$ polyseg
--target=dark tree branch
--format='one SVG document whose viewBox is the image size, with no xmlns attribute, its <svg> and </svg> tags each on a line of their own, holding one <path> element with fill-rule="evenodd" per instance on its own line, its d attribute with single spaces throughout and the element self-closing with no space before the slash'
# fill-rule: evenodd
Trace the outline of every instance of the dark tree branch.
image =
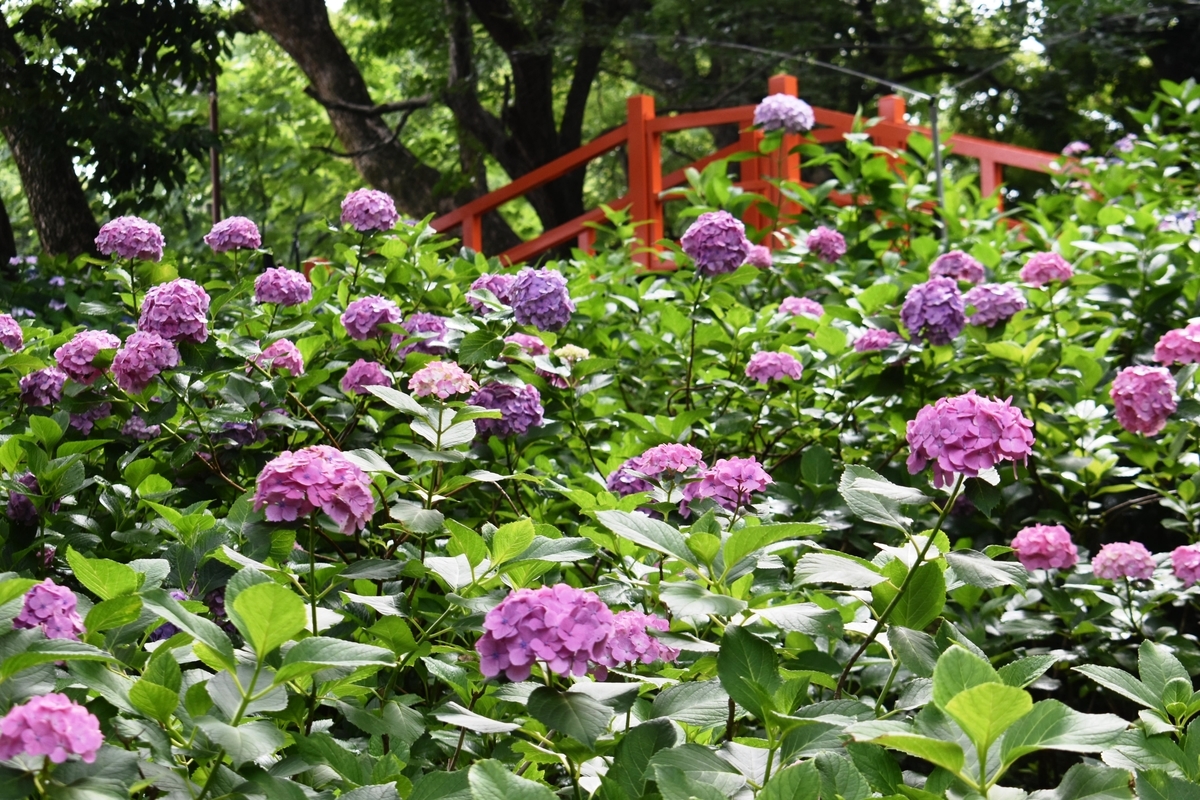
<svg viewBox="0 0 1200 800">
<path fill-rule="evenodd" d="M 391 113 L 403 111 L 410 111 L 428 107 L 432 101 L 432 95 L 425 95 L 406 100 L 370 106 L 359 105 L 321 97 L 315 88 L 306 85 L 304 92 L 313 99 L 326 108 L 356 113 L 368 116 L 380 116 Z"/>
</svg>

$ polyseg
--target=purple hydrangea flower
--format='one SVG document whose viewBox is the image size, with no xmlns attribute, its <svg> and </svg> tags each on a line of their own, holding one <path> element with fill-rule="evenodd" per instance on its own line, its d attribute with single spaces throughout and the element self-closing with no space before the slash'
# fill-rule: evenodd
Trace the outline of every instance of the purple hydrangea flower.
<svg viewBox="0 0 1200 800">
<path fill-rule="evenodd" d="M 745 228 L 742 222 L 725 211 L 704 212 L 691 224 L 680 240 L 682 251 L 694 260 L 697 276 L 706 277 L 733 272 L 746 262 L 751 246 L 745 235 Z"/>
<path fill-rule="evenodd" d="M 78 333 L 68 342 L 57 348 L 54 355 L 59 368 L 71 379 L 81 384 L 90 385 L 104 374 L 104 369 L 95 367 L 93 363 L 99 352 L 107 350 L 115 350 L 121 346 L 121 340 L 114 335 L 103 331 L 84 330 Z"/>
<path fill-rule="evenodd" d="M 1188 210 L 1169 213 L 1163 217 L 1158 226 L 1159 231 L 1190 234 L 1194 232 L 1196 220 L 1200 217 L 1195 210 Z"/>
<path fill-rule="evenodd" d="M 0 314 L 0 344 L 12 351 L 20 351 L 23 347 L 23 332 L 18 322 L 11 316 L 7 314 Z"/>
<path fill-rule="evenodd" d="M 541 338 L 533 335 L 521 333 L 515 333 L 508 336 L 503 340 L 507 344 L 514 344 L 529 356 L 548 355 L 550 351 L 548 345 L 545 344 Z"/>
<path fill-rule="evenodd" d="M 98 719 L 83 706 L 76 703 L 64 694 L 51 693 L 34 697 L 22 704 L 13 706 L 0 721 L 0 759 L 7 760 L 19 755 L 34 757 L 47 757 L 52 763 L 61 764 L 73 756 L 78 756 L 86 763 L 93 764 L 104 741 Z"/>
<path fill-rule="evenodd" d="M 122 216 L 108 222 L 102 226 L 95 240 L 96 248 L 104 255 L 117 254 L 120 258 L 145 260 L 157 262 L 161 260 L 165 242 L 160 228 L 155 224 L 135 216 Z"/>
<path fill-rule="evenodd" d="M 225 602 L 225 591 L 223 587 L 208 592 L 202 600 L 208 608 L 214 623 L 230 634 L 237 633 L 236 628 L 228 618 Z"/>
<path fill-rule="evenodd" d="M 1021 564 L 1028 570 L 1043 569 L 1068 569 L 1074 566 L 1078 560 L 1077 548 L 1072 541 L 1070 533 L 1060 525 L 1048 525 L 1037 524 L 1022 529 L 1010 543 Z"/>
<path fill-rule="evenodd" d="M 1136 135 L 1131 133 L 1117 140 L 1112 147 L 1119 152 L 1128 153 L 1134 151 L 1137 140 Z"/>
<path fill-rule="evenodd" d="M 745 263 L 752 266 L 762 269 L 770 268 L 773 264 L 773 257 L 770 249 L 763 245 L 752 245 L 746 259 Z"/>
<path fill-rule="evenodd" d="M 435 355 L 443 353 L 447 350 L 445 339 L 448 330 L 446 318 L 426 312 L 416 312 L 405 318 L 401 325 L 406 334 L 393 334 L 391 346 L 396 347 L 402 342 L 413 337 L 423 337 L 397 350 L 398 354 L 402 358 L 413 352 Z M 430 336 L 421 336 L 425 334 L 433 334 Z"/>
<path fill-rule="evenodd" d="M 28 495 L 18 490 L 13 490 L 9 492 L 6 512 L 8 517 L 15 522 L 23 524 L 32 524 L 38 520 L 39 515 L 36 507 Z M 31 493 L 37 495 L 41 494 L 40 486 L 35 476 L 29 471 L 15 477 L 14 481 L 24 487 Z"/>
<path fill-rule="evenodd" d="M 930 343 L 936 345 L 948 344 L 963 331 L 966 322 L 963 298 L 954 279 L 935 277 L 924 283 L 915 285 L 909 290 L 901 310 L 901 320 L 911 334 L 923 336 Z"/>
<path fill-rule="evenodd" d="M 1181 546 L 1172 551 L 1171 557 L 1173 572 L 1177 578 L 1183 582 L 1184 588 L 1188 588 L 1200 580 L 1200 544 L 1190 544 L 1192 545 Z"/>
<path fill-rule="evenodd" d="M 186 341 L 196 343 L 204 343 L 209 335 L 207 321 L 210 299 L 206 291 L 190 279 L 177 279 L 153 287 L 146 293 L 138 323 L 138 330 L 155 333 L 174 342 Z"/>
<path fill-rule="evenodd" d="M 766 131 L 782 130 L 786 133 L 797 134 L 810 131 L 815 126 L 815 116 L 812 107 L 806 102 L 788 94 L 778 93 L 766 97 L 756 106 L 752 123 Z"/>
<path fill-rule="evenodd" d="M 392 230 L 399 218 L 393 199 L 385 192 L 368 189 L 359 189 L 348 194 L 341 203 L 341 220 L 343 224 L 349 224 L 359 232 L 382 231 Z"/>
<path fill-rule="evenodd" d="M 661 484 L 667 484 L 677 482 L 696 469 L 702 470 L 707 469 L 700 450 L 690 445 L 668 443 L 650 448 L 638 456 L 628 459 L 610 474 L 606 482 L 607 489 L 621 496 L 647 491 L 652 488 L 647 478 L 652 479 Z"/>
<path fill-rule="evenodd" d="M 1022 281 L 1036 287 L 1040 287 L 1047 283 L 1056 282 L 1067 282 L 1073 275 L 1073 268 L 1061 255 L 1051 252 L 1043 252 L 1032 255 L 1021 269 L 1019 275 Z"/>
<path fill-rule="evenodd" d="M 222 424 L 222 437 L 226 440 L 229 447 L 234 448 L 245 447 L 265 440 L 266 436 L 256 423 L 252 421 L 245 422 L 229 421 Z"/>
<path fill-rule="evenodd" d="M 61 400 L 63 387 L 68 376 L 66 372 L 56 367 L 49 367 L 29 373 L 21 378 L 19 382 L 20 399 L 25 405 L 33 407 L 42 407 L 51 405 Z"/>
<path fill-rule="evenodd" d="M 875 351 L 885 349 L 901 339 L 900 335 L 885 329 L 868 329 L 854 341 L 853 348 L 857 352 Z"/>
<path fill-rule="evenodd" d="M 756 352 L 751 357 L 745 370 L 746 376 L 762 384 L 766 384 L 788 378 L 799 380 L 802 375 L 803 368 L 800 362 L 793 356 L 787 353 L 779 352 Z"/>
<path fill-rule="evenodd" d="M 1076 157 L 1081 156 L 1090 150 L 1091 146 L 1086 142 L 1077 140 L 1069 143 L 1063 148 L 1061 152 L 1063 156 L 1072 157 Z"/>
<path fill-rule="evenodd" d="M 168 622 L 161 625 L 151 632 L 147 639 L 150 642 L 165 641 L 181 631 L 176 625 Z M 187 593 L 177 589 L 173 589 L 168 592 L 170 598 L 178 602 L 186 601 L 190 599 Z"/>
<path fill-rule="evenodd" d="M 255 279 L 255 300 L 259 303 L 270 303 L 282 306 L 293 306 L 308 302 L 312 297 L 312 285 L 303 273 L 278 267 L 273 267 L 266 270 Z"/>
<path fill-rule="evenodd" d="M 535 387 L 528 385 L 518 386 L 494 381 L 484 385 L 470 398 L 469 404 L 501 411 L 502 416 L 498 419 L 484 418 L 476 419 L 475 423 L 479 436 L 486 437 L 493 434 L 501 438 L 525 434 L 530 428 L 542 426 L 544 419 L 540 395 Z"/>
<path fill-rule="evenodd" d="M 459 365 L 453 362 L 432 361 L 414 373 L 409 382 L 409 388 L 417 398 L 434 395 L 444 400 L 455 394 L 464 394 L 477 390 L 479 386 Z"/>
<path fill-rule="evenodd" d="M 659 661 L 673 662 L 679 655 L 680 651 L 666 646 L 649 634 L 650 629 L 665 632 L 669 630 L 669 622 L 659 616 L 634 610 L 618 612 L 614 617 L 612 631 L 608 637 L 605 651 L 599 662 L 609 667 L 617 667 L 621 665 L 632 665 L 638 662 L 649 664 Z"/>
<path fill-rule="evenodd" d="M 513 289 L 517 277 L 512 275 L 485 273 L 473 281 L 470 287 L 470 291 L 488 291 L 502 304 L 511 306 Z M 476 312 L 487 315 L 493 309 L 480 300 L 468 296 L 467 301 Z"/>
<path fill-rule="evenodd" d="M 380 325 L 401 323 L 402 314 L 394 302 L 381 296 L 373 295 L 350 302 L 345 312 L 341 316 L 341 321 L 350 337 L 357 340 L 364 340 L 385 335 L 386 332 L 380 329 Z"/>
<path fill-rule="evenodd" d="M 366 527 L 375 511 L 375 503 L 368 476 L 340 451 L 325 445 L 314 445 L 294 452 L 285 451 L 267 463 L 257 478 L 254 505 L 255 510 L 266 508 L 266 518 L 274 522 L 298 520 L 320 509 L 336 522 L 341 533 L 348 534 Z"/>
<path fill-rule="evenodd" d="M 842 234 L 835 230 L 824 226 L 819 226 L 807 236 L 806 245 L 810 253 L 814 254 L 827 263 L 834 263 L 847 252 L 846 242 Z"/>
<path fill-rule="evenodd" d="M 116 353 L 112 363 L 112 371 L 115 382 L 124 391 L 130 394 L 139 394 L 163 371 L 176 367 L 180 362 L 179 352 L 173 343 L 155 333 L 144 331 L 137 331 L 129 336 L 121 350 Z"/>
<path fill-rule="evenodd" d="M 972 478 L 1004 461 L 1026 462 L 1033 445 L 1033 423 L 1011 404 L 1011 398 L 1001 401 L 980 396 L 972 389 L 964 395 L 940 399 L 933 405 L 926 405 L 907 426 L 907 442 L 912 448 L 906 464 L 911 475 L 921 472 L 929 461 L 933 463 L 935 488 L 948 485 L 956 474 Z"/>
<path fill-rule="evenodd" d="M 975 284 L 984 279 L 984 267 L 979 261 L 961 250 L 954 250 L 938 256 L 930 267 L 929 273 L 931 277 L 946 277 Z"/>
<path fill-rule="evenodd" d="M 1176 384 L 1170 372 L 1165 367 L 1135 366 L 1121 370 L 1114 380 L 1110 391 L 1119 424 L 1127 431 L 1147 435 L 1155 435 L 1164 428 L 1168 419 L 1177 409 Z"/>
<path fill-rule="evenodd" d="M 40 584 L 34 585 L 25 595 L 22 609 L 13 622 L 13 627 L 25 629 L 41 628 L 47 638 L 77 640 L 85 630 L 83 621 L 77 611 L 77 600 L 73 592 L 66 587 L 57 585 L 51 579 L 46 579 Z"/>
<path fill-rule="evenodd" d="M 104 401 L 77 414 L 70 414 L 68 425 L 86 435 L 90 434 L 95 423 L 112 415 L 112 404 Z"/>
<path fill-rule="evenodd" d="M 765 491 L 766 487 L 774 482 L 753 456 L 747 458 L 733 457 L 726 459 L 718 459 L 713 466 L 702 471 L 699 481 L 688 484 L 683 491 L 684 505 L 698 498 L 711 498 L 722 508 L 735 513 L 742 507 L 749 505 L 752 494 Z"/>
<path fill-rule="evenodd" d="M 216 253 L 222 253 L 236 249 L 256 249 L 261 247 L 262 242 L 259 230 L 255 223 L 246 217 L 238 216 L 233 216 L 216 223 L 207 235 L 203 237 L 203 241 Z"/>
<path fill-rule="evenodd" d="M 558 270 L 546 268 L 535 269 L 526 267 L 518 273 L 511 288 L 511 304 L 517 323 L 531 325 L 543 331 L 556 331 L 567 325 L 575 308 L 568 292 L 566 280 Z"/>
<path fill-rule="evenodd" d="M 824 315 L 824 310 L 822 305 L 816 301 L 806 297 L 789 296 L 782 301 L 779 307 L 779 312 L 793 316 L 803 315 L 813 317 L 818 319 Z"/>
<path fill-rule="evenodd" d="M 148 441 L 160 435 L 161 431 L 161 425 L 147 425 L 146 421 L 139 415 L 133 415 L 126 421 L 121 430 L 122 434 L 133 438 L 140 441 Z"/>
<path fill-rule="evenodd" d="M 1145 580 L 1151 578 L 1156 567 L 1156 563 L 1151 553 L 1139 542 L 1119 542 L 1103 545 L 1092 559 L 1092 571 L 1096 577 L 1113 581 L 1125 578 L 1137 580 Z"/>
<path fill-rule="evenodd" d="M 1154 360 L 1165 365 L 1179 364 L 1200 363 L 1200 322 L 1188 324 L 1185 328 L 1172 330 L 1163 335 L 1154 347 Z"/>
<path fill-rule="evenodd" d="M 296 345 L 287 339 L 279 339 L 270 345 L 254 358 L 254 363 L 265 371 L 285 369 L 294 377 L 304 375 L 304 366 L 303 357 Z"/>
<path fill-rule="evenodd" d="M 1019 287 L 1012 284 L 981 284 L 970 289 L 963 298 L 965 306 L 973 306 L 976 311 L 969 319 L 971 325 L 993 327 L 997 324 L 1009 320 L 1018 312 L 1026 308 L 1026 301 Z"/>
<path fill-rule="evenodd" d="M 340 384 L 343 392 L 347 394 L 365 395 L 370 393 L 366 387 L 371 386 L 384 386 L 389 387 L 393 385 L 393 381 L 377 362 L 359 359 L 349 367 Z"/>
</svg>

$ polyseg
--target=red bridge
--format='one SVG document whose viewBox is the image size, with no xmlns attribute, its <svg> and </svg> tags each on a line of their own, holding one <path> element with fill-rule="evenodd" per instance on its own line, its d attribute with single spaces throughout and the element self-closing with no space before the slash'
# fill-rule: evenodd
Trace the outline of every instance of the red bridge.
<svg viewBox="0 0 1200 800">
<path fill-rule="evenodd" d="M 588 164 L 591 160 L 623 146 L 627 153 L 628 193 L 605 204 L 617 210 L 629 208 L 638 240 L 648 249 L 664 236 L 662 191 L 685 183 L 688 167 L 700 170 L 713 161 L 744 152 L 758 153 L 763 131 L 752 128 L 754 105 L 656 117 L 653 97 L 638 94 L 627 99 L 627 122 L 587 144 L 431 222 L 439 233 L 461 228 L 460 238 L 465 246 L 482 251 L 482 217 L 506 203 Z M 1048 173 L 1058 155 L 956 134 L 949 139 L 954 155 L 978 161 L 982 194 L 988 197 L 1002 184 L 1005 166 Z M 738 141 L 665 176 L 661 170 L 661 140 L 664 133 L 735 123 L 742 130 Z M 497 255 L 507 263 L 520 263 L 575 240 L 580 248 L 590 250 L 595 237 L 591 225 L 605 220 L 604 210 L 598 207 Z M 778 204 L 777 179 L 800 182 L 800 155 L 792 153 L 781 158 L 776 153 L 740 162 L 740 188 L 762 194 Z M 876 116 L 882 119 L 865 131 L 875 144 L 897 150 L 903 150 L 912 132 L 930 136 L 929 129 L 905 124 L 905 100 L 895 94 L 879 99 Z M 855 115 L 814 107 L 817 127 L 807 136 L 823 145 L 840 142 L 852 129 Z M 783 93 L 798 96 L 797 78 L 779 74 L 769 79 L 768 94 Z M 782 150 L 785 154 L 802 141 L 798 135 L 785 135 Z M 647 267 L 654 267 L 653 254 L 644 251 L 636 258 Z M 761 216 L 746 220 L 761 228 Z"/>
</svg>

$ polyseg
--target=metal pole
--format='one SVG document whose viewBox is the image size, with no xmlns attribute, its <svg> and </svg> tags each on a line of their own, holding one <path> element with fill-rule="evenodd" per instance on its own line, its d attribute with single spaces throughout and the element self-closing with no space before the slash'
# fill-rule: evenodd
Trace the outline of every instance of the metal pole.
<svg viewBox="0 0 1200 800">
<path fill-rule="evenodd" d="M 948 226 L 946 222 L 945 192 L 944 188 L 942 152 L 938 124 L 938 96 L 929 98 L 931 131 L 933 142 L 934 163 L 938 211 L 937 215 L 942 227 L 941 236 L 943 247 L 943 252 L 948 252 L 949 246 Z"/>
<path fill-rule="evenodd" d="M 218 144 L 215 138 L 219 136 L 219 117 L 217 83 L 215 75 L 210 82 L 209 103 L 209 127 L 214 137 L 214 141 L 210 149 L 210 173 L 212 200 L 211 216 L 214 225 L 222 220 L 222 210 L 220 159 Z"/>
</svg>

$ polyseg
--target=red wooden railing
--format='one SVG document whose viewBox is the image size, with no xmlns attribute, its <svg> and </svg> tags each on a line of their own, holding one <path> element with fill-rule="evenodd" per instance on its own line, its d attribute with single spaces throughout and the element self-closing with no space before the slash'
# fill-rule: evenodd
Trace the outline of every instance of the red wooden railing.
<svg viewBox="0 0 1200 800">
<path fill-rule="evenodd" d="M 629 208 L 639 242 L 644 246 L 636 258 L 644 267 L 653 268 L 656 264 L 652 248 L 664 235 L 662 192 L 686 182 L 686 167 L 663 176 L 661 162 L 661 140 L 664 133 L 734 123 L 743 130 L 737 142 L 687 165 L 699 170 L 715 160 L 743 152 L 757 152 L 764 133 L 752 127 L 754 105 L 656 117 L 653 97 L 637 94 L 627 99 L 627 122 L 587 144 L 431 222 L 432 227 L 441 233 L 460 227 L 462 244 L 477 251 L 482 251 L 482 217 L 506 203 L 588 164 L 592 159 L 625 146 L 628 166 L 628 192 L 605 205 L 618 210 Z M 1005 166 L 1048 173 L 1057 155 L 969 136 L 955 135 L 950 137 L 953 155 L 978 161 L 982 193 L 988 197 L 1002 184 Z M 740 162 L 741 188 L 762 194 L 779 205 L 778 179 L 800 182 L 800 156 L 789 151 L 800 142 L 800 136 L 786 136 L 781 151 Z M 500 260 L 514 265 L 574 240 L 587 251 L 595 239 L 592 224 L 606 219 L 602 208 L 596 208 L 499 254 Z M 905 99 L 893 94 L 879 99 L 876 116 L 882 119 L 866 131 L 875 144 L 898 150 L 905 149 L 908 138 L 914 131 L 930 137 L 929 129 L 905 124 Z M 852 128 L 855 115 L 814 107 L 817 126 L 809 135 L 816 143 L 837 144 Z M 778 74 L 769 79 L 768 92 L 798 95 L 797 78 Z M 759 230 L 769 222 L 752 207 L 745 220 Z M 798 211 L 785 204 L 784 215 Z"/>
</svg>

